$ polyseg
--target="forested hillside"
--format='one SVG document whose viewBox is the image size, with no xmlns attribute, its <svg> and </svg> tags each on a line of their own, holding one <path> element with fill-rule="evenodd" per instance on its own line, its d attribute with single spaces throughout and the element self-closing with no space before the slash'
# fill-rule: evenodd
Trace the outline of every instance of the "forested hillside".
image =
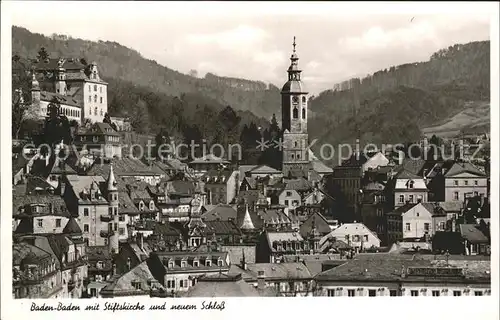
<svg viewBox="0 0 500 320">
<path fill-rule="evenodd" d="M 107 41 L 96 42 L 74 38 L 64 35 L 54 35 L 50 37 L 31 32 L 24 28 L 14 26 L 12 30 L 12 48 L 13 54 L 32 59 L 36 57 L 39 49 L 43 46 L 51 57 L 62 57 L 84 58 L 89 62 L 95 61 L 99 66 L 102 76 L 107 79 L 111 78 L 132 83 L 136 85 L 148 88 L 154 92 L 159 92 L 171 96 L 179 96 L 184 93 L 196 93 L 211 99 L 224 106 L 230 105 L 235 110 L 249 111 L 260 117 L 270 120 L 273 113 L 278 110 L 280 101 L 279 89 L 272 85 L 268 87 L 262 82 L 239 79 L 219 77 L 209 73 L 205 78 L 199 78 L 181 73 L 159 64 L 155 61 L 144 58 L 140 53 L 115 42 Z"/>
</svg>

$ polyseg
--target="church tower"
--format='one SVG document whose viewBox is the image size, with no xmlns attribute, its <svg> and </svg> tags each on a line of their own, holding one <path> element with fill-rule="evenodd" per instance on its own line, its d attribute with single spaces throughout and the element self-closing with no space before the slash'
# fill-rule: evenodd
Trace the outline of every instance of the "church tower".
<svg viewBox="0 0 500 320">
<path fill-rule="evenodd" d="M 284 176 L 288 176 L 307 175 L 307 171 L 309 167 L 308 139 L 307 126 L 307 114 L 308 94 L 301 80 L 301 71 L 298 65 L 298 56 L 296 53 L 296 45 L 294 36 L 292 57 L 290 57 L 291 63 L 288 69 L 288 80 L 284 85 L 281 91 L 282 101 L 282 116 L 283 138 L 283 152 L 282 169 Z"/>
</svg>

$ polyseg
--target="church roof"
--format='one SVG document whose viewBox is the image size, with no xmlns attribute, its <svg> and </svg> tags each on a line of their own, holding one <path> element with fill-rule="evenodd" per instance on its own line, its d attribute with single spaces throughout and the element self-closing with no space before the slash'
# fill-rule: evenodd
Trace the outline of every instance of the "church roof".
<svg viewBox="0 0 500 320">
<path fill-rule="evenodd" d="M 284 93 L 308 93 L 302 81 L 296 80 L 291 80 L 287 82 L 286 82 L 282 88 L 281 92 Z"/>
</svg>

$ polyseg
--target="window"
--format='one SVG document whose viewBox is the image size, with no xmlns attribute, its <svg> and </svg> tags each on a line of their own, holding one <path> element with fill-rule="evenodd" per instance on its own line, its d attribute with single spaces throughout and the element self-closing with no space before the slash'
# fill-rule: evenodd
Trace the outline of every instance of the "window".
<svg viewBox="0 0 500 320">
<path fill-rule="evenodd" d="M 306 112 L 305 108 L 302 108 L 302 119 L 305 119 L 306 117 Z"/>
<path fill-rule="evenodd" d="M 411 290 L 411 296 L 418 296 L 419 294 L 418 290 Z"/>
<path fill-rule="evenodd" d="M 56 225 L 57 229 L 59 227 L 61 227 L 61 219 L 56 219 Z"/>
<path fill-rule="evenodd" d="M 404 195 L 400 195 L 399 198 L 399 203 L 404 203 Z"/>
<path fill-rule="evenodd" d="M 179 280 L 179 287 L 182 288 L 183 288 L 184 281 L 183 280 Z"/>
<path fill-rule="evenodd" d="M 91 95 L 89 95 L 88 103 L 89 102 L 93 101 L 92 100 Z"/>
<path fill-rule="evenodd" d="M 99 87 L 99 92 L 102 93 L 102 87 Z"/>
<path fill-rule="evenodd" d="M 412 203 L 413 203 L 414 197 L 413 195 L 409 195 L 409 202 Z M 417 215 L 418 217 L 418 212 Z"/>
<path fill-rule="evenodd" d="M 294 159 L 294 154 L 291 154 L 291 159 Z"/>
<path fill-rule="evenodd" d="M 429 231 L 430 228 L 430 224 L 428 223 L 424 223 L 424 231 Z"/>
<path fill-rule="evenodd" d="M 287 198 L 288 197 L 292 196 L 292 192 L 291 191 L 287 191 L 286 194 Z"/>
<path fill-rule="evenodd" d="M 101 108 L 100 111 L 100 116 L 103 116 L 103 112 Z M 102 99 L 101 98 L 101 100 L 102 100 Z M 102 104 L 102 101 L 101 102 Z"/>
<path fill-rule="evenodd" d="M 94 85 L 94 91 L 97 91 L 97 85 Z"/>
<path fill-rule="evenodd" d="M 453 292 L 453 296 L 461 296 L 461 291 L 456 290 L 454 291 Z"/>
<path fill-rule="evenodd" d="M 293 119 L 297 119 L 298 117 L 298 111 L 297 107 L 294 107 L 293 110 Z"/>
<path fill-rule="evenodd" d="M 360 241 L 359 236 L 360 235 L 354 235 L 353 238 L 354 243 L 355 242 L 359 242 Z"/>
<path fill-rule="evenodd" d="M 454 199 L 455 200 L 459 200 L 459 193 L 458 192 L 454 192 L 453 200 Z"/>
<path fill-rule="evenodd" d="M 284 201 L 284 202 L 287 207 L 289 205 L 289 201 L 287 200 Z"/>
<path fill-rule="evenodd" d="M 474 185 L 478 186 L 476 185 L 478 185 L 478 181 L 476 179 L 474 182 Z"/>
<path fill-rule="evenodd" d="M 84 232 L 89 232 L 89 224 L 84 224 Z"/>
<path fill-rule="evenodd" d="M 353 289 L 348 289 L 348 297 L 354 297 L 355 295 L 355 290 Z"/>
<path fill-rule="evenodd" d="M 302 98 L 302 103 L 306 103 L 306 98 L 304 95 Z"/>
<path fill-rule="evenodd" d="M 123 228 L 119 228 L 119 235 L 124 235 L 125 233 L 125 229 Z"/>
<path fill-rule="evenodd" d="M 481 291 L 475 291 L 474 294 L 476 296 L 483 296 L 483 292 Z"/>
<path fill-rule="evenodd" d="M 371 289 L 369 290 L 368 291 L 368 296 L 371 297 L 375 297 L 376 295 L 376 290 Z"/>
<path fill-rule="evenodd" d="M 368 235 L 364 235 L 363 238 L 363 239 L 366 243 L 368 240 Z"/>
<path fill-rule="evenodd" d="M 103 101 L 103 98 L 101 96 L 100 98 L 100 102 L 102 105 Z"/>
<path fill-rule="evenodd" d="M 406 223 L 405 226 L 405 230 L 407 231 L 411 231 L 411 227 L 410 223 Z"/>
<path fill-rule="evenodd" d="M 454 180 L 454 185 L 457 186 L 459 185 L 458 180 Z"/>
<path fill-rule="evenodd" d="M 416 212 L 416 217 L 419 217 L 419 212 Z"/>
<path fill-rule="evenodd" d="M 37 219 L 38 225 L 38 227 L 42 227 L 43 225 L 43 220 L 41 219 Z"/>
<path fill-rule="evenodd" d="M 154 202 L 152 201 L 150 201 L 149 208 L 150 210 L 154 210 Z"/>
<path fill-rule="evenodd" d="M 193 262 L 193 266 L 195 267 L 199 267 L 199 261 L 198 260 L 194 260 Z"/>
<path fill-rule="evenodd" d="M 211 265 L 211 260 L 206 260 L 205 265 L 206 263 L 206 266 L 210 267 Z"/>
<path fill-rule="evenodd" d="M 175 281 L 173 280 L 167 280 L 167 287 L 168 289 L 175 288 Z"/>
<path fill-rule="evenodd" d="M 445 222 L 440 222 L 439 226 L 440 230 L 445 230 Z"/>
<path fill-rule="evenodd" d="M 186 267 L 187 263 L 186 261 L 181 261 L 181 266 L 182 268 Z"/>
<path fill-rule="evenodd" d="M 433 290 L 432 292 L 432 296 L 436 296 L 434 297 L 439 296 L 440 296 L 440 291 L 438 290 Z"/>
<path fill-rule="evenodd" d="M 390 296 L 397 296 L 397 290 L 390 290 Z"/>
<path fill-rule="evenodd" d="M 335 290 L 333 289 L 328 289 L 327 292 L 327 296 L 330 297 L 334 297 L 335 295 Z"/>
<path fill-rule="evenodd" d="M 223 266 L 223 261 L 224 260 L 220 259 L 218 261 L 218 266 Z"/>
<path fill-rule="evenodd" d="M 94 115 L 98 116 L 97 115 L 98 113 L 98 109 L 96 106 L 94 110 Z"/>
<path fill-rule="evenodd" d="M 464 180 L 464 185 L 467 186 L 468 186 L 468 180 Z"/>
</svg>

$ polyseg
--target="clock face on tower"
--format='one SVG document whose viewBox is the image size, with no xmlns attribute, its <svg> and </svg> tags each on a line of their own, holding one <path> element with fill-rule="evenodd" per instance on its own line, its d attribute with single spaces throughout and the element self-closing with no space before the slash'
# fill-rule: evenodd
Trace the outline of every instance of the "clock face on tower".
<svg viewBox="0 0 500 320">
<path fill-rule="evenodd" d="M 294 103 L 298 103 L 299 99 L 298 96 L 293 96 L 292 99 L 293 104 Z"/>
</svg>

